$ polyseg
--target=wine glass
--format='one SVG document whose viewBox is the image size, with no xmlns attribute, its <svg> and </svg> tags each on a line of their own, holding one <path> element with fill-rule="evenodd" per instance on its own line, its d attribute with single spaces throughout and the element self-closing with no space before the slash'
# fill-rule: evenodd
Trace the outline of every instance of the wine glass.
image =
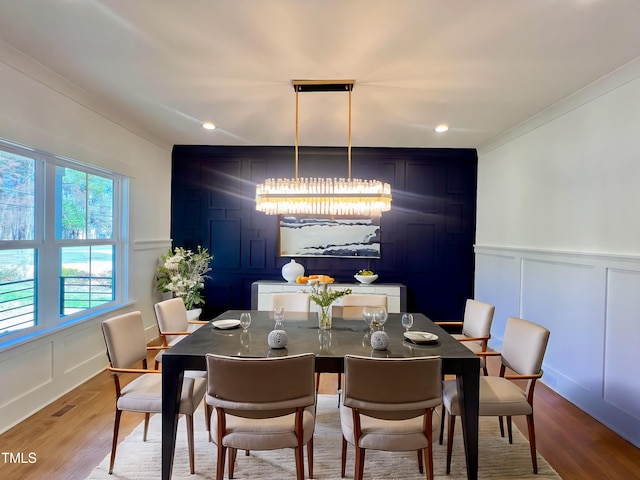
<svg viewBox="0 0 640 480">
<path fill-rule="evenodd" d="M 375 307 L 365 306 L 362 312 L 364 321 L 365 321 L 370 328 L 371 330 L 375 315 Z"/>
<path fill-rule="evenodd" d="M 240 314 L 240 326 L 246 331 L 249 327 L 251 323 L 251 314 L 247 312 L 245 312 Z"/>
<path fill-rule="evenodd" d="M 282 306 L 278 306 L 274 308 L 273 312 L 275 323 L 275 329 L 282 329 L 282 322 L 284 319 L 284 307 Z"/>
<path fill-rule="evenodd" d="M 385 324 L 388 317 L 386 307 L 381 306 L 374 307 L 374 317 L 372 322 L 372 326 L 379 330 Z"/>
<path fill-rule="evenodd" d="M 406 313 L 402 315 L 402 319 L 401 321 L 402 325 L 405 329 L 407 333 L 412 326 L 413 324 L 413 315 L 409 313 Z"/>
</svg>

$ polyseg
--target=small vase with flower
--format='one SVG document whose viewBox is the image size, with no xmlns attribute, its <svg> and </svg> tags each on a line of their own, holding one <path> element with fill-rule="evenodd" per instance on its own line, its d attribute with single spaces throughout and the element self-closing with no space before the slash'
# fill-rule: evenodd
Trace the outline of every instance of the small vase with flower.
<svg viewBox="0 0 640 480">
<path fill-rule="evenodd" d="M 343 290 L 335 290 L 328 287 L 327 284 L 315 284 L 317 285 L 312 285 L 309 291 L 303 290 L 305 293 L 309 293 L 311 301 L 320 307 L 319 320 L 319 328 L 322 330 L 330 330 L 332 325 L 332 305 L 335 300 L 344 296 L 352 293 L 352 290 L 348 288 Z"/>
</svg>

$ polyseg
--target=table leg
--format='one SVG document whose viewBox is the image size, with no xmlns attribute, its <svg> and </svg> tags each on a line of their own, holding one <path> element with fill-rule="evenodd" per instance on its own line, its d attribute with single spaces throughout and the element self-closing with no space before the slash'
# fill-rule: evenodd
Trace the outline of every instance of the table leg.
<svg viewBox="0 0 640 480">
<path fill-rule="evenodd" d="M 178 420 L 179 404 L 184 373 L 184 371 L 178 368 L 168 357 L 163 358 L 162 373 L 162 480 L 168 480 L 171 478 Z"/>
<path fill-rule="evenodd" d="M 459 395 L 467 469 L 467 478 L 470 480 L 477 480 L 478 474 L 478 441 L 479 415 L 479 403 L 480 363 L 478 358 L 478 361 L 465 361 L 462 367 L 462 374 L 457 376 L 457 383 Z"/>
</svg>

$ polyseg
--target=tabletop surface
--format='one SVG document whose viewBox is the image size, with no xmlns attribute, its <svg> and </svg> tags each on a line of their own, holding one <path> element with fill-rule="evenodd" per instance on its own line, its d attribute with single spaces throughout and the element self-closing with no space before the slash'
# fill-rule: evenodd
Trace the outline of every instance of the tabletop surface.
<svg viewBox="0 0 640 480">
<path fill-rule="evenodd" d="M 164 351 L 164 361 L 175 356 L 182 357 L 203 356 L 207 353 L 214 353 L 222 355 L 252 357 L 264 357 L 281 356 L 305 353 L 315 353 L 317 357 L 336 358 L 348 354 L 379 357 L 409 357 L 439 355 L 445 360 L 455 360 L 478 359 L 478 357 L 449 334 L 422 314 L 414 314 L 414 324 L 410 331 L 422 331 L 437 334 L 438 340 L 434 343 L 415 345 L 403 337 L 404 328 L 401 324 L 401 313 L 390 313 L 383 328 L 389 337 L 389 347 L 382 351 L 374 350 L 370 344 L 370 327 L 362 320 L 334 318 L 331 330 L 325 331 L 319 330 L 316 312 L 307 313 L 286 312 L 283 327 L 288 337 L 288 343 L 284 349 L 270 349 L 267 340 L 269 332 L 275 328 L 271 312 L 251 310 L 252 323 L 246 332 L 239 327 L 231 329 L 217 329 L 210 324 L 206 324 L 168 350 Z M 243 311 L 231 309 L 212 320 L 237 319 Z"/>
</svg>

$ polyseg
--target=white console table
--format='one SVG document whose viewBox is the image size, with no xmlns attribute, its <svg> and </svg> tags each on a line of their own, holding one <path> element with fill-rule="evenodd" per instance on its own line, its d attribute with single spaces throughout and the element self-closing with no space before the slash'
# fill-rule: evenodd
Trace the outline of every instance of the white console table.
<svg viewBox="0 0 640 480">
<path fill-rule="evenodd" d="M 341 290 L 350 288 L 354 294 L 383 294 L 387 295 L 388 307 L 388 312 L 393 313 L 398 313 L 406 311 L 406 286 L 402 284 L 374 283 L 368 285 L 364 285 L 359 283 L 335 283 L 330 285 L 331 289 Z M 255 310 L 271 310 L 271 294 L 276 293 L 299 293 L 310 286 L 304 284 L 288 283 L 283 281 L 261 280 L 252 283 L 251 296 L 251 308 Z M 342 299 L 339 299 L 334 302 L 334 306 L 342 306 Z M 312 311 L 315 306 L 312 301 Z"/>
</svg>

